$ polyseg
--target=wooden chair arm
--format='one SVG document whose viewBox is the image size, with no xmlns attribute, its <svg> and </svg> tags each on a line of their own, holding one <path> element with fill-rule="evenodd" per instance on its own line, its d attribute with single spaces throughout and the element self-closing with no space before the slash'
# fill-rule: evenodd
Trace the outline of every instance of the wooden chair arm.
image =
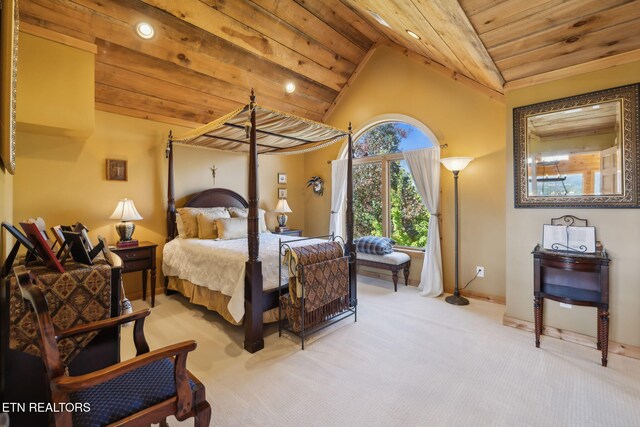
<svg viewBox="0 0 640 427">
<path fill-rule="evenodd" d="M 107 328 L 112 327 L 132 321 L 142 319 L 146 317 L 151 313 L 150 309 L 144 309 L 129 314 L 102 320 L 69 328 L 56 334 L 56 340 L 59 341 L 63 339 Z"/>
<path fill-rule="evenodd" d="M 190 340 L 164 347 L 160 349 L 152 351 L 123 362 L 86 374 L 72 377 L 62 376 L 51 380 L 51 387 L 53 392 L 68 393 L 74 393 L 97 385 L 108 381 L 151 363 L 166 358 L 175 356 L 181 360 L 186 359 L 186 354 L 194 350 L 198 346 L 194 340 Z"/>
</svg>

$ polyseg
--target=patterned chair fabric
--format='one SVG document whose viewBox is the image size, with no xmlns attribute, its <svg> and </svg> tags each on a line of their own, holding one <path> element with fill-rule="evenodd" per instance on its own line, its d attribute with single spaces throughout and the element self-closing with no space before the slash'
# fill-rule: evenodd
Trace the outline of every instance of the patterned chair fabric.
<svg viewBox="0 0 640 427">
<path fill-rule="evenodd" d="M 88 404 L 90 410 L 86 412 L 74 411 L 73 416 L 73 427 L 91 427 L 104 426 L 131 415 L 170 398 L 176 395 L 173 361 L 167 358 L 148 364 L 114 379 L 85 390 L 70 395 L 70 402 Z M 189 380 L 191 389 L 195 388 L 193 381 Z"/>
<path fill-rule="evenodd" d="M 29 265 L 29 270 L 36 276 L 38 287 L 43 291 L 49 307 L 51 317 L 56 330 L 63 330 L 75 326 L 109 318 L 111 310 L 111 267 L 104 259 L 95 260 L 95 265 L 89 266 L 69 261 L 65 265 L 65 273 L 54 272 L 43 265 Z M 10 348 L 40 357 L 40 351 L 37 344 L 38 334 L 30 305 L 23 300 L 15 275 L 11 274 L 10 279 Z M 66 365 L 94 338 L 97 332 L 61 340 L 58 345 L 62 362 Z"/>
</svg>

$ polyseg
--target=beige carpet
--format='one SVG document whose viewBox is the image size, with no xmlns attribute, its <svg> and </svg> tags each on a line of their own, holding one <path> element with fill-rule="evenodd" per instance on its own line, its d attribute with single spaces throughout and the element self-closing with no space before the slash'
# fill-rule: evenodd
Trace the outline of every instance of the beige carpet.
<svg viewBox="0 0 640 427">
<path fill-rule="evenodd" d="M 420 297 L 416 288 L 400 286 L 394 294 L 391 283 L 360 276 L 358 322 L 347 319 L 311 338 L 302 352 L 297 338 L 278 338 L 277 328 L 269 327 L 264 350 L 252 355 L 242 350 L 243 330 L 226 324 L 218 315 L 191 305 L 179 296 L 159 296 L 146 326 L 147 336 L 152 349 L 185 339 L 197 339 L 198 349 L 189 355 L 188 368 L 206 384 L 208 399 L 212 406 L 212 425 L 229 426 L 593 426 L 640 426 L 640 361 L 610 353 L 608 369 L 600 366 L 600 355 L 597 350 L 543 336 L 541 349 L 535 349 L 533 334 L 500 325 L 504 306 L 473 300 L 468 307 L 453 307 L 442 300 Z M 131 357 L 135 353 L 130 339 L 131 327 L 123 330 L 123 358 Z M 134 308 L 146 307 L 146 303 L 134 300 Z M 173 420 L 170 425 L 192 425 L 192 420 L 182 424 Z"/>
</svg>

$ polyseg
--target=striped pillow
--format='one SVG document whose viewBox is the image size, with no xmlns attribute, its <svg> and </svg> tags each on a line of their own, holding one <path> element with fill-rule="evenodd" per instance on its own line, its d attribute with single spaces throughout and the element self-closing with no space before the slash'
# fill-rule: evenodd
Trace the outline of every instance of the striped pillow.
<svg viewBox="0 0 640 427">
<path fill-rule="evenodd" d="M 393 252 L 393 246 L 396 242 L 391 239 L 386 237 L 370 236 L 365 236 L 355 240 L 356 251 L 363 253 L 377 255 L 383 255 L 388 254 Z"/>
</svg>

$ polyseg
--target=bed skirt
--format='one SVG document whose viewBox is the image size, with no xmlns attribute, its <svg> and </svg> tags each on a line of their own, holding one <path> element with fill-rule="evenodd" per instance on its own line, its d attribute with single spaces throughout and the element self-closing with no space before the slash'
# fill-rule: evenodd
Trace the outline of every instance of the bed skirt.
<svg viewBox="0 0 640 427">
<path fill-rule="evenodd" d="M 175 277 L 168 277 L 168 289 L 177 291 L 189 299 L 191 303 L 204 306 L 209 310 L 214 311 L 221 315 L 226 321 L 234 325 L 242 325 L 242 321 L 236 322 L 227 308 L 231 297 L 205 287 L 196 285 L 189 281 Z M 263 322 L 266 323 L 278 322 L 278 307 L 263 313 Z"/>
</svg>

